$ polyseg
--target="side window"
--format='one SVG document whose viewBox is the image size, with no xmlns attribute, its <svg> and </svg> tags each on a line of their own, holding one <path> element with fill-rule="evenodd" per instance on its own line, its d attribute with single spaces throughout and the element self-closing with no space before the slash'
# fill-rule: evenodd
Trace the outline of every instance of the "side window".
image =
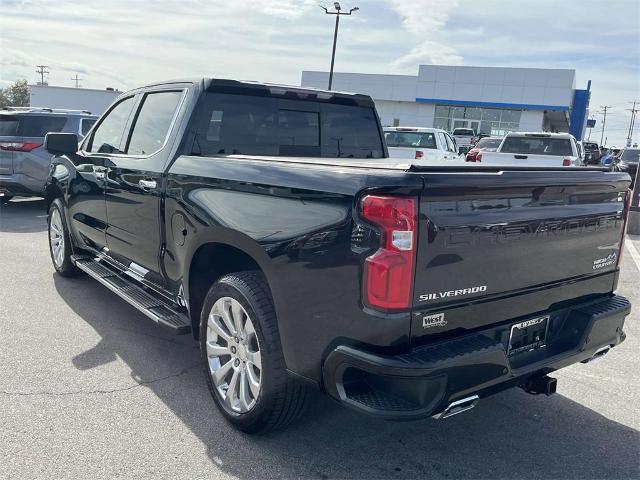
<svg viewBox="0 0 640 480">
<path fill-rule="evenodd" d="M 181 91 L 166 91 L 146 94 L 134 124 L 132 132 L 127 150 L 127 154 L 134 155 L 149 155 L 156 152 L 161 149 L 169 132 L 170 125 L 173 118 L 179 101 L 184 92 Z"/>
<path fill-rule="evenodd" d="M 81 121 L 80 129 L 80 133 L 82 137 L 86 136 L 89 131 L 96 121 L 96 119 L 86 118 L 82 118 Z"/>
<path fill-rule="evenodd" d="M 123 153 L 120 149 L 122 138 L 127 122 L 135 104 L 135 97 L 129 97 L 115 105 L 97 127 L 94 132 L 88 148 L 88 152 L 109 153 Z"/>
<path fill-rule="evenodd" d="M 440 141 L 441 147 L 443 150 L 447 151 L 448 149 L 448 145 L 447 141 L 446 136 L 443 132 L 438 132 L 438 136 Z"/>
<path fill-rule="evenodd" d="M 448 149 L 450 152 L 457 153 L 456 145 L 454 140 L 447 134 L 446 137 Z"/>
</svg>

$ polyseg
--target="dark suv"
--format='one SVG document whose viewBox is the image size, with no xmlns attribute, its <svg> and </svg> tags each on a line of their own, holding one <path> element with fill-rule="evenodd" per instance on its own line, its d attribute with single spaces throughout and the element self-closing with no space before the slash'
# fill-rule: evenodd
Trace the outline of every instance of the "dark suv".
<svg viewBox="0 0 640 480">
<path fill-rule="evenodd" d="M 83 137 L 88 133 L 98 117 L 87 111 L 62 110 L 47 108 L 15 108 L 0 109 L 0 201 L 7 201 L 16 195 L 27 196 L 40 196 L 44 194 L 44 186 L 51 157 L 43 147 L 45 135 L 49 132 L 62 132 L 73 133 Z"/>
</svg>

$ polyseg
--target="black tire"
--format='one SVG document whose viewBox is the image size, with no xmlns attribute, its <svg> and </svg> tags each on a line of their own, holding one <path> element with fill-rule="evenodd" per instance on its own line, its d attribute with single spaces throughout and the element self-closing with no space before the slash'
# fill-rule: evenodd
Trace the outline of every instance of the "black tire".
<svg viewBox="0 0 640 480">
<path fill-rule="evenodd" d="M 67 228 L 63 205 L 60 199 L 54 199 L 49 209 L 48 216 L 48 231 L 50 256 L 55 269 L 61 276 L 68 277 L 77 276 L 81 271 L 72 263 L 71 258 L 72 253 L 69 233 Z M 58 214 L 61 221 L 59 226 L 63 240 L 62 261 L 57 263 L 54 257 L 53 245 L 51 239 L 53 234 L 52 227 L 52 217 Z"/>
<path fill-rule="evenodd" d="M 216 405 L 227 421 L 245 433 L 261 433 L 284 427 L 301 416 L 308 398 L 308 387 L 300 382 L 292 379 L 287 373 L 279 335 L 277 321 L 274 308 L 264 276 L 259 272 L 252 271 L 228 274 L 214 283 L 206 295 L 200 317 L 200 347 L 208 386 Z M 259 342 L 262 366 L 260 392 L 253 407 L 247 413 L 237 413 L 230 410 L 215 387 L 209 367 L 206 345 L 208 316 L 216 301 L 223 297 L 230 297 L 240 303 L 252 321 Z"/>
</svg>

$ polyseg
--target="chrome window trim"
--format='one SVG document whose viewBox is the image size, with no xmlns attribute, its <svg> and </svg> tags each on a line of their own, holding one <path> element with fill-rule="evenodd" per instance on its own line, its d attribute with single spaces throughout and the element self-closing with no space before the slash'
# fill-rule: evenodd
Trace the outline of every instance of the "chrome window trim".
<svg viewBox="0 0 640 480">
<path fill-rule="evenodd" d="M 158 93 L 182 91 L 182 95 L 179 100 L 175 110 L 168 129 L 162 144 L 157 150 L 149 154 L 141 155 L 132 155 L 124 153 L 120 154 L 107 153 L 89 152 L 84 149 L 84 143 L 80 153 L 88 157 L 128 158 L 145 159 L 152 157 L 165 148 L 171 133 L 175 126 L 180 111 L 185 101 L 188 90 L 188 88 L 184 87 L 182 88 L 169 88 L 139 92 L 127 98 L 133 98 L 138 94 L 143 94 L 143 100 L 135 113 L 135 120 L 137 123 L 137 118 L 146 98 L 146 95 Z M 127 143 L 129 142 L 131 134 L 136 125 L 133 122 L 132 127 L 128 132 Z M 93 129 L 97 125 L 97 121 L 92 128 Z M 88 133 L 86 138 L 90 137 Z"/>
</svg>

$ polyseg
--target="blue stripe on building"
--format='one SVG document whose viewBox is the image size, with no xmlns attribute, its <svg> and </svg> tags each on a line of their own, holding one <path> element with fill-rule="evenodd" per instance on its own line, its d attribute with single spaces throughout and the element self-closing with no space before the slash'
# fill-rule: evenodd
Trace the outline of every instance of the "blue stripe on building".
<svg viewBox="0 0 640 480">
<path fill-rule="evenodd" d="M 416 102 L 423 103 L 427 103 L 443 105 L 479 107 L 492 108 L 505 108 L 514 109 L 537 110 L 570 111 L 568 106 L 548 105 L 525 104 L 492 102 L 474 101 L 449 100 L 445 99 L 416 98 Z"/>
</svg>

